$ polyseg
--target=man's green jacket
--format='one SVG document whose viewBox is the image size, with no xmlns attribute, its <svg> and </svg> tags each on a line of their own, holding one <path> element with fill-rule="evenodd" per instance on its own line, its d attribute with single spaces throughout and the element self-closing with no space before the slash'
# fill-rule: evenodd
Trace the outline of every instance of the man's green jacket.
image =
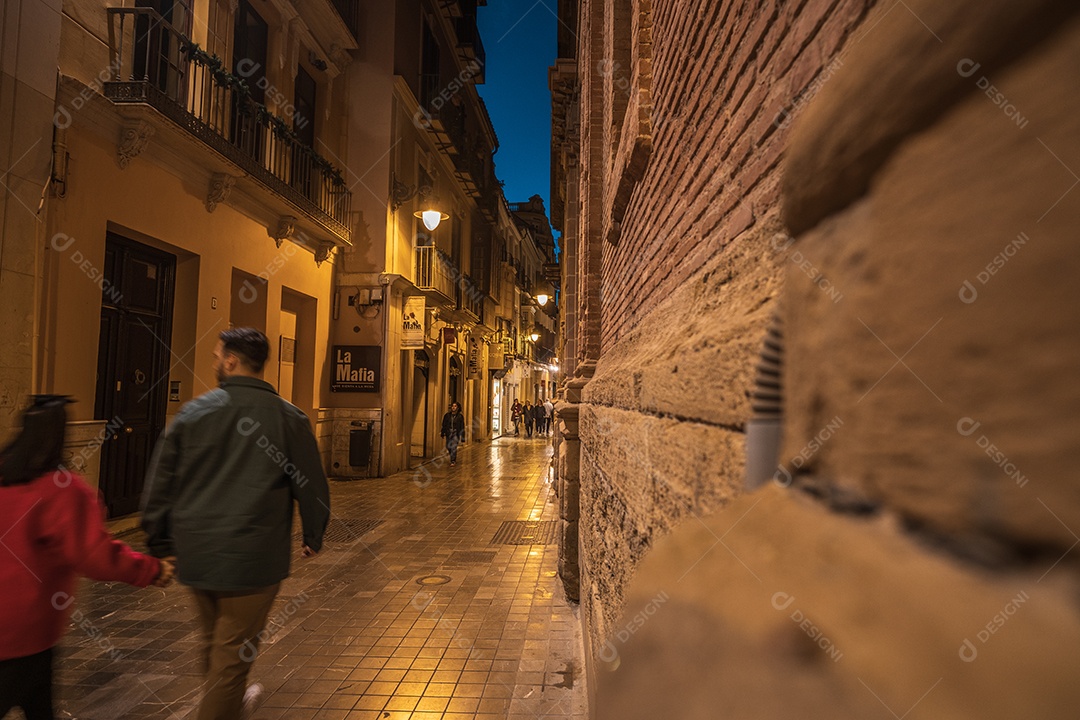
<svg viewBox="0 0 1080 720">
<path fill-rule="evenodd" d="M 330 512 L 328 486 L 314 435 L 306 414 L 279 396 L 270 384 L 251 377 L 230 377 L 217 388 L 186 403 L 158 442 L 147 476 L 142 520 L 150 553 L 158 557 L 176 556 L 179 581 L 202 590 L 241 591 L 266 587 L 284 580 L 289 574 L 294 499 L 298 503 L 303 530 L 303 543 L 319 552 Z"/>
</svg>

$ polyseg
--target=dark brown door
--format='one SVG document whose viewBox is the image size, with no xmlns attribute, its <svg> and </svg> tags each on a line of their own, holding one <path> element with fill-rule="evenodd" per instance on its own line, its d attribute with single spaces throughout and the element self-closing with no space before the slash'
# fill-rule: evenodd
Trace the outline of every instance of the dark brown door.
<svg viewBox="0 0 1080 720">
<path fill-rule="evenodd" d="M 95 414 L 97 419 L 107 421 L 107 434 L 102 450 L 100 485 L 110 519 L 138 511 L 147 466 L 155 443 L 164 426 L 169 385 L 168 380 L 175 267 L 175 256 L 111 234 L 107 235 L 101 317 Z"/>
</svg>

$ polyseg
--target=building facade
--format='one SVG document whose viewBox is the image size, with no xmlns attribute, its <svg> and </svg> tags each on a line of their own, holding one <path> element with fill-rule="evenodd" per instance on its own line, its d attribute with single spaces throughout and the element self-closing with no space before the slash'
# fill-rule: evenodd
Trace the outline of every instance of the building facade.
<svg viewBox="0 0 1080 720">
<path fill-rule="evenodd" d="M 521 292 L 533 275 L 508 269 L 545 251 L 519 228 L 495 178 L 493 156 L 498 140 L 475 86 L 484 80 L 485 55 L 476 27 L 477 2 L 323 0 L 299 4 L 275 0 L 212 0 L 208 3 L 154 0 L 114 7 L 103 0 L 15 0 L 4 17 L 2 149 L 5 167 L 0 280 L 6 341 L 0 361 L 0 430 L 6 435 L 31 391 L 73 395 L 70 462 L 102 490 L 111 518 L 137 511 L 145 467 L 157 437 L 183 402 L 213 387 L 211 356 L 220 330 L 245 324 L 266 331 L 272 346 L 265 379 L 310 416 L 332 477 L 357 478 L 396 473 L 440 453 L 439 421 L 453 400 L 461 403 L 469 421 L 468 440 L 491 438 L 499 414 L 493 411 L 506 338 L 522 343 Z"/>
<path fill-rule="evenodd" d="M 558 471 L 563 520 L 561 571 L 568 594 L 580 597 L 597 717 L 889 717 L 889 708 L 913 717 L 1069 717 L 1078 697 L 1068 678 L 1080 625 L 1071 591 L 1076 579 L 1076 417 L 1077 303 L 1064 301 L 1077 251 L 1068 238 L 1078 209 L 1074 169 L 1080 165 L 1073 94 L 1067 91 L 1080 43 L 1075 7 L 1052 3 L 821 3 L 571 0 L 560 2 L 559 58 L 553 68 L 553 224 L 563 232 L 563 401 L 559 406 Z"/>
<path fill-rule="evenodd" d="M 115 8 L 96 0 L 61 3 L 18 2 L 5 27 L 5 45 L 17 56 L 9 145 L 38 200 L 8 205 L 14 226 L 4 228 L 4 254 L 18 272 L 2 277 L 6 290 L 25 284 L 8 305 L 19 356 L 6 365 L 21 368 L 7 401 L 20 406 L 29 390 L 73 395 L 72 463 L 99 484 L 112 517 L 137 511 L 146 462 L 158 435 L 182 403 L 216 385 L 208 363 L 219 332 L 231 325 L 252 325 L 268 333 L 274 352 L 266 377 L 316 422 L 321 404 L 335 252 L 352 242 L 351 194 L 343 176 L 346 91 L 342 76 L 357 35 L 332 6 L 300 9 L 269 2 L 151 3 Z M 41 94 L 27 96 L 24 77 L 33 80 Z M 33 235 L 18 230 L 29 221 Z"/>
</svg>

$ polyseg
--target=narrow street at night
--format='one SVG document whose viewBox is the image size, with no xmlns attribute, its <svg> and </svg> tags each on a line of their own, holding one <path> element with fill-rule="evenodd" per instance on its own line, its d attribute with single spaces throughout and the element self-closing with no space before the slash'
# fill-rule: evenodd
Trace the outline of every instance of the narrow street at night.
<svg viewBox="0 0 1080 720">
<path fill-rule="evenodd" d="M 581 635 L 575 607 L 568 604 L 556 574 L 555 533 L 549 531 L 558 506 L 550 481 L 551 441 L 508 437 L 462 447 L 457 466 L 451 468 L 438 458 L 416 470 L 381 479 L 331 483 L 333 514 L 324 551 L 309 561 L 293 555 L 293 571 L 275 602 L 251 679 L 265 686 L 264 699 L 252 717 L 264 720 L 324 718 L 355 720 L 542 718 L 586 718 Z M 70 632 L 65 636 L 58 665 L 58 717 L 109 720 L 144 718 L 192 718 L 199 698 L 198 634 L 188 589 L 175 584 L 164 590 L 86 581 L 80 589 Z M 502 530 L 506 522 L 524 521 L 516 538 Z M 137 544 L 139 532 L 124 537 Z"/>
</svg>

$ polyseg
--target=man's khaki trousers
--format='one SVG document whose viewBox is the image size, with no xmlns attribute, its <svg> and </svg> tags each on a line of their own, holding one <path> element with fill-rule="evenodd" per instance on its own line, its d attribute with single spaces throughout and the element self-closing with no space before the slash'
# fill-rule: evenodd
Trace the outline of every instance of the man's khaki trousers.
<svg viewBox="0 0 1080 720">
<path fill-rule="evenodd" d="M 280 588 L 280 583 L 269 587 L 241 593 L 208 591 L 192 588 L 203 636 L 202 656 L 206 688 L 196 720 L 236 720 L 241 717 L 241 710 L 248 677 L 273 602 Z"/>
</svg>

